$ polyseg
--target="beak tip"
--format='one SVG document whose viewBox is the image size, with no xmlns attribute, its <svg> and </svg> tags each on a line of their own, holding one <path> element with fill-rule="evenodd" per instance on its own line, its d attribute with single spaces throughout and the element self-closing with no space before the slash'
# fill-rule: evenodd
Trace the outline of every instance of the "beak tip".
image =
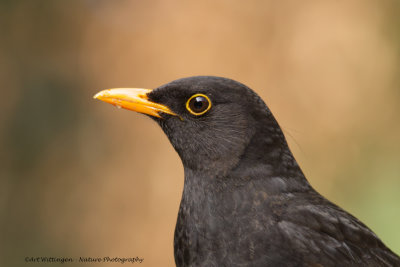
<svg viewBox="0 0 400 267">
<path fill-rule="evenodd" d="M 104 90 L 102 91 L 101 91 L 97 93 L 93 96 L 93 99 L 99 99 L 99 101 L 104 94 Z"/>
</svg>

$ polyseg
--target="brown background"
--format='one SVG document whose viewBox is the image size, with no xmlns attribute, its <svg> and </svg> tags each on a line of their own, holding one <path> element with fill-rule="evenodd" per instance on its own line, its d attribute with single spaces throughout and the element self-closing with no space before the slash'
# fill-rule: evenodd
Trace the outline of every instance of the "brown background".
<svg viewBox="0 0 400 267">
<path fill-rule="evenodd" d="M 113 87 L 136 87 L 153 88 L 177 78 L 194 75 L 214 75 L 232 78 L 248 85 L 261 95 L 274 113 L 284 130 L 293 151 L 309 180 L 317 190 L 361 219 L 377 233 L 389 247 L 400 254 L 400 120 L 400 33 L 399 29 L 400 5 L 397 0 L 311 1 L 255 1 L 224 0 L 188 1 L 14 1 L 0 1 L 0 128 L 0 266 L 22 266 L 26 256 L 93 257 L 142 257 L 146 260 L 140 266 L 173 266 L 173 234 L 183 183 L 183 171 L 179 158 L 158 126 L 145 116 L 112 107 L 91 98 L 98 90 Z"/>
</svg>

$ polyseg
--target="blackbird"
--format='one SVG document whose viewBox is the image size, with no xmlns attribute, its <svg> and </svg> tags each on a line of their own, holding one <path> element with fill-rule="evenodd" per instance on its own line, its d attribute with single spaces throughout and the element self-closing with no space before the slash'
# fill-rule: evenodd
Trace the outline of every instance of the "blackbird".
<svg viewBox="0 0 400 267">
<path fill-rule="evenodd" d="M 174 253 L 176 266 L 400 266 L 400 258 L 384 245 L 372 231 L 359 220 L 322 196 L 310 186 L 289 148 L 281 129 L 268 107 L 256 93 L 246 86 L 230 79 L 210 76 L 197 76 L 176 80 L 153 90 L 120 88 L 101 91 L 94 97 L 114 105 L 149 115 L 160 125 L 181 158 L 184 168 L 184 187 L 178 215 L 174 238 Z"/>
</svg>

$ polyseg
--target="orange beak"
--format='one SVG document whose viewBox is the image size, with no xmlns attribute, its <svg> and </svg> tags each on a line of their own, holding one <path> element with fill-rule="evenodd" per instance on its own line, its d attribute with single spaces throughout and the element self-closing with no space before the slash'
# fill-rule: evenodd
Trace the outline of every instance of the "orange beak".
<svg viewBox="0 0 400 267">
<path fill-rule="evenodd" d="M 151 89 L 131 88 L 116 88 L 114 89 L 109 89 L 101 91 L 94 96 L 94 98 L 114 105 L 120 107 L 142 113 L 157 117 L 161 117 L 159 113 L 161 112 L 176 116 L 178 115 L 173 112 L 166 106 L 148 100 L 147 94 L 152 91 Z"/>
</svg>

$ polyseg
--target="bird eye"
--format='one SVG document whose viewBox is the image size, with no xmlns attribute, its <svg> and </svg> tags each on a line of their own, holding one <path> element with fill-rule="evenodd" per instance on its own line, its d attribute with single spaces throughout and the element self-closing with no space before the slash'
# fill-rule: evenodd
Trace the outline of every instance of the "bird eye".
<svg viewBox="0 0 400 267">
<path fill-rule="evenodd" d="M 186 105 L 187 110 L 192 114 L 198 116 L 203 114 L 207 112 L 211 107 L 211 102 L 207 96 L 203 94 L 196 94 L 192 96 L 191 96 L 187 102 Z"/>
</svg>

